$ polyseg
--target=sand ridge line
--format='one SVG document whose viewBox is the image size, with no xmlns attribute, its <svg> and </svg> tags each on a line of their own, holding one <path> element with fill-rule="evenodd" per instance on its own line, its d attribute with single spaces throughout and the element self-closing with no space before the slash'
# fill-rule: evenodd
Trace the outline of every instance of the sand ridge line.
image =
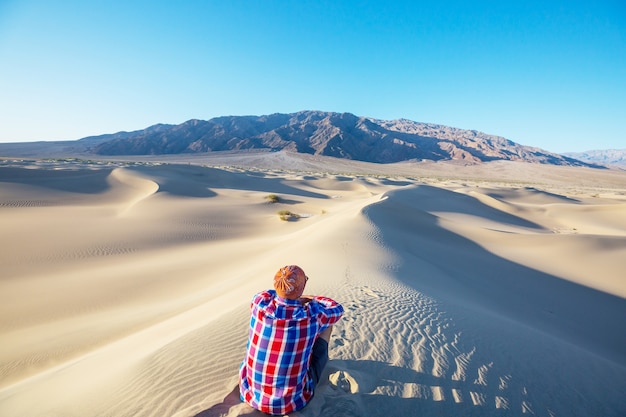
<svg viewBox="0 0 626 417">
<path fill-rule="evenodd" d="M 224 293 L 200 305 L 191 308 L 157 323 L 74 358 L 27 378 L 1 388 L 0 394 L 9 392 L 37 381 L 59 374 L 79 372 L 75 369 L 84 366 L 97 367 L 103 360 L 108 364 L 106 373 L 115 373 L 152 353 L 143 349 L 132 349 L 142 346 L 151 346 L 151 349 L 158 349 L 201 327 L 221 317 L 210 313 L 217 310 L 217 305 L 221 314 L 226 314 L 232 309 L 240 308 L 247 303 L 233 304 L 227 301 L 233 299 L 232 294 Z M 123 361 L 115 361 L 109 362 L 103 359 L 107 357 L 114 358 L 123 358 Z M 251 288 L 250 284 L 246 285 Z"/>
<path fill-rule="evenodd" d="M 4 345 L 5 350 L 11 348 L 14 354 L 22 357 L 33 349 L 50 354 L 62 350 L 70 353 L 70 358 L 76 355 L 75 348 L 82 352 L 104 342 L 109 342 L 129 333 L 129 328 L 136 331 L 179 312 L 212 299 L 213 293 L 232 284 L 232 279 L 228 282 L 221 282 L 216 278 L 227 275 L 228 265 L 216 265 L 217 260 L 235 262 L 241 254 L 257 252 L 261 244 L 267 244 L 267 237 L 256 242 L 252 240 L 219 243 L 224 253 L 215 250 L 214 244 L 198 245 L 193 248 L 166 249 L 150 254 L 132 257 L 120 263 L 112 263 L 102 260 L 95 265 L 95 269 L 85 276 L 85 271 L 81 268 L 35 279 L 14 281 L 13 287 L 8 287 L 17 298 L 3 304 L 4 309 L 16 303 L 18 307 L 12 309 L 12 315 L 2 314 L 11 329 L 2 329 L 8 337 L 17 332 L 25 334 L 10 345 Z M 66 359 L 69 355 L 65 354 L 60 357 L 41 358 L 39 365 Z M 167 272 L 172 271 L 186 271 L 184 279 L 178 279 Z M 30 361 L 37 358 L 37 352 L 21 360 Z M 4 367 L 21 359 L 6 359 Z M 32 346 L 18 347 L 32 339 Z M 84 335 L 80 336 L 84 330 L 91 330 Z M 81 340 L 90 335 L 93 339 Z M 50 288 L 50 282 L 54 283 L 54 288 Z M 73 291 L 62 291 L 70 287 Z M 38 305 L 41 310 L 36 314 Z"/>
<path fill-rule="evenodd" d="M 158 192 L 160 186 L 154 181 L 144 177 L 133 171 L 123 168 L 115 168 L 107 179 L 114 189 L 118 186 L 122 186 L 126 190 L 116 190 L 110 194 L 119 194 L 118 198 L 122 197 L 121 205 L 118 209 L 118 216 L 122 216 L 130 211 L 136 205 L 142 201 Z M 115 200 L 115 195 L 110 198 Z"/>
<path fill-rule="evenodd" d="M 385 224 L 379 229 L 386 235 L 385 244 L 404 254 L 401 259 L 413 258 L 436 267 L 435 272 L 442 281 L 428 280 L 428 288 L 451 295 L 458 289 L 459 302 L 471 299 L 460 294 L 474 293 L 483 300 L 480 305 L 498 305 L 497 309 L 500 313 L 530 320 L 533 326 L 547 326 L 554 331 L 555 322 L 560 334 L 575 339 L 579 344 L 588 345 L 589 339 L 602 350 L 609 348 L 617 358 L 623 356 L 618 351 L 620 336 L 613 332 L 604 333 L 602 340 L 595 333 L 597 323 L 609 323 L 612 317 L 620 317 L 624 301 L 619 298 L 568 282 L 523 266 L 485 250 L 479 243 L 486 233 L 479 229 L 470 239 L 443 224 L 430 212 L 438 212 L 441 204 L 449 210 L 465 198 L 457 193 L 425 187 L 399 189 L 385 194 L 388 198 L 368 207 L 365 213 L 375 224 Z M 600 308 L 592 311 L 581 312 L 576 300 L 589 297 L 598 301 Z M 437 197 L 442 193 L 450 199 L 428 199 L 434 192 Z M 541 285 L 544 290 L 543 294 L 536 292 L 534 287 Z M 535 304 L 534 310 L 527 307 L 529 302 Z M 526 295 L 524 301 L 518 298 L 522 294 Z M 472 269 L 467 269 L 463 265 L 473 265 Z M 568 299 L 559 298 L 567 293 Z M 511 287 L 517 290 L 513 293 L 509 292 Z M 560 311 L 557 315 L 549 312 Z M 584 322 L 585 330 L 580 329 Z M 495 270 L 504 272 L 494 274 Z"/>
</svg>

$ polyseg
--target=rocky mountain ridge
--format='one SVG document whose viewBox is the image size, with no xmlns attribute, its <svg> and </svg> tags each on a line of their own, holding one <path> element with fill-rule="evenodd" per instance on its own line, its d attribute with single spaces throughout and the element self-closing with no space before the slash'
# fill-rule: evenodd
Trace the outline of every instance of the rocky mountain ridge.
<svg viewBox="0 0 626 417">
<path fill-rule="evenodd" d="M 196 155 L 208 155 L 220 151 L 235 154 L 243 152 L 261 153 L 283 151 L 309 155 L 329 156 L 349 160 L 377 163 L 390 163 L 408 161 L 453 161 L 470 164 L 499 160 L 570 166 L 604 167 L 593 162 L 582 161 L 567 155 L 560 155 L 537 148 L 521 145 L 505 138 L 473 130 L 460 129 L 431 123 L 421 123 L 405 119 L 382 120 L 350 114 L 315 111 L 303 111 L 295 113 L 258 116 L 226 116 L 205 120 L 193 119 L 177 125 L 157 124 L 141 130 L 86 137 L 78 140 L 0 143 L 0 157 L 43 157 L 48 158 L 71 157 L 88 158 L 99 155 L 109 158 L 119 156 L 138 156 L 151 157 L 162 156 L 192 158 Z"/>
<path fill-rule="evenodd" d="M 85 138 L 80 140 L 92 153 L 102 155 L 155 155 L 260 149 L 272 151 L 282 150 L 379 163 L 390 163 L 411 160 L 461 160 L 471 162 L 484 162 L 496 160 L 509 160 L 560 165 L 587 165 L 581 161 L 535 148 L 518 144 L 502 137 L 471 130 L 459 129 L 435 124 L 415 122 L 407 119 L 391 120 L 381 120 L 344 113 L 313 111 L 302 111 L 290 114 L 279 113 L 261 116 L 224 116 L 206 120 L 193 119 L 178 125 L 155 125 L 139 131 L 118 133 Z"/>
</svg>

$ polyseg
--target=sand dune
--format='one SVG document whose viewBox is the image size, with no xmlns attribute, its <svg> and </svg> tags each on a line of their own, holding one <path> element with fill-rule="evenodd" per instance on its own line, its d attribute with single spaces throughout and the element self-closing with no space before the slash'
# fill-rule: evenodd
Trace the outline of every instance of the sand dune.
<svg viewBox="0 0 626 417">
<path fill-rule="evenodd" d="M 293 416 L 486 415 L 621 416 L 625 414 L 626 369 L 626 172 L 500 163 L 466 167 L 427 163 L 380 166 L 278 153 L 213 159 L 213 167 L 152 161 L 142 163 L 13 161 L 0 162 L 0 265 L 0 416 L 163 416 L 190 417 L 261 415 L 240 403 L 233 391 L 246 344 L 248 304 L 253 293 L 269 287 L 274 271 L 284 264 L 300 264 L 310 277 L 308 292 L 331 295 L 347 309 L 331 340 L 331 360 L 312 403 Z M 280 221 L 278 210 L 288 210 L 301 215 L 292 221 Z M 270 204 L 267 195 L 278 194 L 280 203 Z"/>
</svg>

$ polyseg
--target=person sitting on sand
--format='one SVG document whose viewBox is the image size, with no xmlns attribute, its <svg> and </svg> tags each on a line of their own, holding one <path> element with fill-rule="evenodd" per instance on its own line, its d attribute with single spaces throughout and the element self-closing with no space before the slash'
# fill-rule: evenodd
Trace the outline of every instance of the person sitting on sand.
<svg viewBox="0 0 626 417">
<path fill-rule="evenodd" d="M 321 296 L 302 296 L 308 278 L 300 267 L 293 265 L 280 268 L 274 278 L 274 290 L 266 290 L 255 295 L 251 303 L 251 316 L 249 334 L 245 358 L 241 366 L 239 387 L 241 399 L 254 408 L 268 414 L 283 415 L 300 409 L 307 405 L 313 396 L 315 387 L 328 360 L 328 346 L 333 324 L 339 321 L 344 311 L 342 306 L 332 299 Z"/>
</svg>

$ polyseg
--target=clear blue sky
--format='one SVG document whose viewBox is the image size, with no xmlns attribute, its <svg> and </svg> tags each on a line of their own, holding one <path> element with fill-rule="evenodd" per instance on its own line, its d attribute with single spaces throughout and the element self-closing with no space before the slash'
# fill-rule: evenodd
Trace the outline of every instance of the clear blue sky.
<svg viewBox="0 0 626 417">
<path fill-rule="evenodd" d="M 482 131 L 555 152 L 626 147 L 626 0 L 550 1 L 316 1 L 300 0 L 286 1 L 57 0 L 0 0 L 0 141 L 69 140 L 97 134 L 142 129 L 156 123 L 178 124 L 193 118 L 204 119 L 225 115 L 257 115 L 312 110 L 346 112 L 383 119 L 404 118 Z"/>
</svg>

